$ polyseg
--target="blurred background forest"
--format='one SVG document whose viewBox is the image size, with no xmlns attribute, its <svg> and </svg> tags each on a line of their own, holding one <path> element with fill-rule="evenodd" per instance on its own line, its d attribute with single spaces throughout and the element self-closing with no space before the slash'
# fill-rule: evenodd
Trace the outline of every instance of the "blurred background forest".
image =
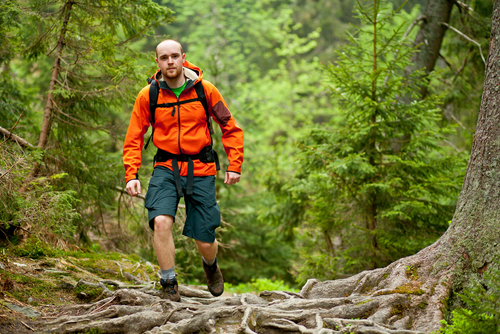
<svg viewBox="0 0 500 334">
<path fill-rule="evenodd" d="M 224 222 L 218 236 L 222 245 L 218 257 L 227 282 L 236 284 L 264 278 L 299 286 L 312 276 L 322 280 L 349 276 L 362 270 L 381 267 L 430 245 L 446 230 L 451 219 L 465 173 L 482 92 L 485 66 L 482 56 L 487 57 L 493 4 L 490 0 L 469 0 L 453 5 L 449 21 L 432 74 L 416 60 L 417 51 L 427 40 L 417 41 L 424 13 L 433 0 L 384 1 L 382 15 L 403 7 L 380 25 L 370 26 L 359 19 L 371 2 L 348 0 L 217 0 L 176 2 L 168 0 L 78 1 L 0 0 L 0 128 L 0 238 L 13 249 L 23 242 L 64 249 L 84 248 L 94 251 L 117 250 L 140 255 L 143 259 L 156 263 L 143 200 L 123 194 L 124 172 L 121 158 L 123 142 L 135 97 L 156 68 L 154 50 L 159 41 L 170 37 L 182 43 L 187 59 L 204 70 L 204 78 L 217 85 L 245 136 L 245 157 L 240 184 L 227 187 L 217 178 L 217 194 Z M 203 274 L 193 242 L 180 236 L 181 224 L 176 224 L 176 265 L 183 281 L 194 282 Z M 144 152 L 140 177 L 144 194 L 152 171 L 154 147 Z M 221 142 L 215 139 L 220 158 L 225 156 Z M 372 54 L 374 42 L 379 53 Z M 222 171 L 228 165 L 224 157 Z"/>
</svg>

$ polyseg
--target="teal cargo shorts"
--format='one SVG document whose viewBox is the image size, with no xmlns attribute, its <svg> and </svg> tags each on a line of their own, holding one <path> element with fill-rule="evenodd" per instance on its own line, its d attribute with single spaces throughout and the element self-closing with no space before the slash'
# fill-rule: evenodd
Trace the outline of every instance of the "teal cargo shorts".
<svg viewBox="0 0 500 334">
<path fill-rule="evenodd" d="M 186 210 L 187 216 L 183 230 L 183 235 L 203 242 L 214 243 L 216 235 L 215 229 L 220 226 L 221 221 L 220 210 L 216 201 L 215 180 L 215 176 L 205 176 L 201 177 L 194 177 L 193 194 L 185 197 Z M 177 209 L 180 199 L 177 192 L 173 172 L 169 169 L 163 166 L 159 166 L 154 169 L 153 175 L 150 180 L 148 191 L 145 200 L 145 206 L 148 210 L 149 227 L 154 230 L 154 218 L 159 215 L 169 215 L 175 218 Z M 186 190 L 187 177 L 181 176 L 182 186 Z"/>
</svg>

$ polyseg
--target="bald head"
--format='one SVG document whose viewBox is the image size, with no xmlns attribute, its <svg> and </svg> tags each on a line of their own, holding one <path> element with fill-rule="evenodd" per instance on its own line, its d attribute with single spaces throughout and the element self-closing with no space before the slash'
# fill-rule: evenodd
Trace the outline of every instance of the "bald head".
<svg viewBox="0 0 500 334">
<path fill-rule="evenodd" d="M 180 43 L 176 41 L 171 39 L 166 39 L 168 40 L 164 40 L 157 45 L 156 50 L 156 58 L 158 58 L 159 52 L 159 50 L 161 50 L 166 47 L 166 48 L 170 49 L 178 47 L 180 49 L 178 49 L 181 55 L 183 54 L 183 49 Z"/>
</svg>

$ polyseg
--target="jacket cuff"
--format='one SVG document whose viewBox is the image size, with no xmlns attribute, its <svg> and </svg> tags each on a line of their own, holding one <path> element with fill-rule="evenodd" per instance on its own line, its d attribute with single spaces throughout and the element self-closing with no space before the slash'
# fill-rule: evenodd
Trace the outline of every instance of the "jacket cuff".
<svg viewBox="0 0 500 334">
<path fill-rule="evenodd" d="M 241 167 L 239 166 L 235 166 L 230 164 L 227 169 L 226 171 L 234 172 L 240 174 L 241 176 Z"/>
<path fill-rule="evenodd" d="M 126 175 L 125 179 L 126 177 L 126 183 L 127 183 L 132 180 L 139 180 L 139 177 L 137 172 L 135 175 L 132 175 L 127 177 Z"/>
</svg>

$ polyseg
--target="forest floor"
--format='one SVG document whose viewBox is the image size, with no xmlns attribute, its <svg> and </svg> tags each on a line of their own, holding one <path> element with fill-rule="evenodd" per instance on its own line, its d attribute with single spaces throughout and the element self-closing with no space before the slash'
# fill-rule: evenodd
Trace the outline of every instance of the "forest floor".
<svg viewBox="0 0 500 334">
<path fill-rule="evenodd" d="M 116 333 L 134 334 L 215 333 L 278 334 L 286 332 L 292 334 L 421 334 L 437 329 L 431 318 L 435 317 L 440 285 L 429 286 L 419 274 L 422 269 L 416 262 L 422 259 L 418 256 L 400 260 L 385 268 L 363 272 L 346 279 L 321 282 L 311 278 L 299 292 L 283 291 L 262 291 L 258 295 L 250 293 L 237 294 L 229 293 L 214 298 L 204 286 L 180 284 L 181 302 L 172 302 L 164 296 L 158 282 L 158 267 L 136 256 L 113 252 L 95 253 L 75 252 L 62 252 L 56 256 L 41 256 L 38 247 L 29 250 L 30 256 L 15 256 L 4 249 L 0 253 L 0 333 L 74 333 L 93 334 Z"/>
<path fill-rule="evenodd" d="M 108 289 L 113 291 L 119 288 L 136 288 L 141 286 L 134 279 L 149 282 L 156 288 L 158 267 L 135 256 L 113 252 L 97 254 L 91 253 L 72 252 L 71 255 L 54 258 L 48 257 L 37 259 L 0 254 L 0 333 L 27 333 L 44 332 L 43 322 L 63 316 L 72 315 L 78 315 L 82 310 L 77 305 L 86 305 L 104 299 L 106 295 L 101 287 L 91 286 L 92 282 L 103 282 Z M 205 286 L 191 286 L 192 289 L 198 289 L 203 293 L 208 294 Z M 225 292 L 226 297 L 233 294 Z"/>
</svg>

